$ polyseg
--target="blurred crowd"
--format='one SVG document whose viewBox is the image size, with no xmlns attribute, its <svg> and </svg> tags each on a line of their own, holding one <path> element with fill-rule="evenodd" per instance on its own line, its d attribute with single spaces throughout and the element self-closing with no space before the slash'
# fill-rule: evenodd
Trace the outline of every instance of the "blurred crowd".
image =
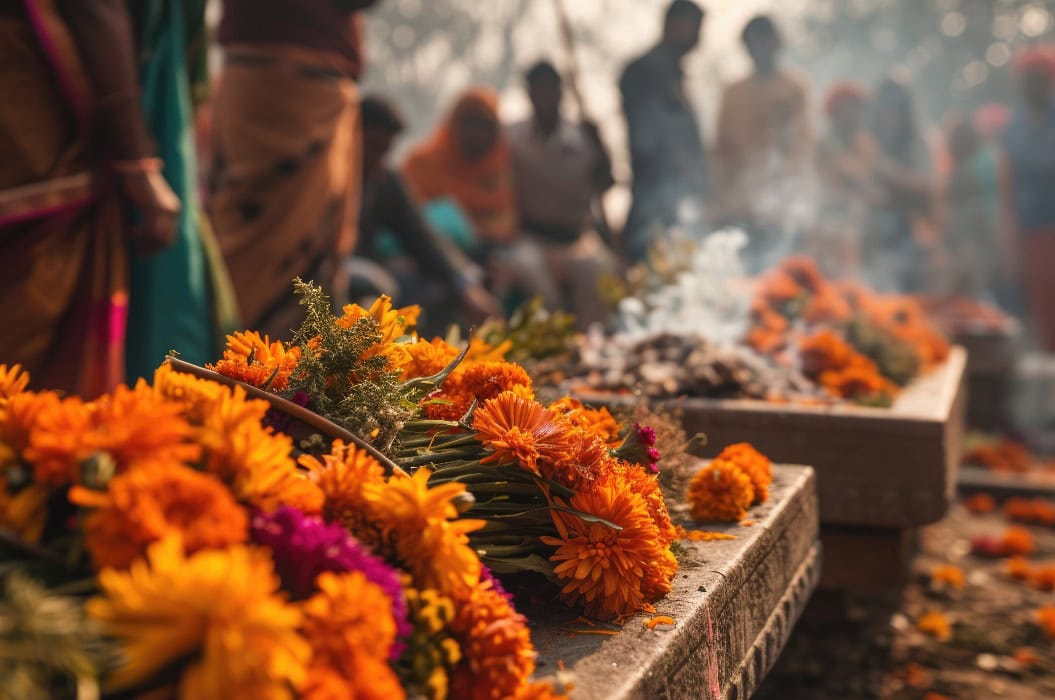
<svg viewBox="0 0 1055 700">
<path fill-rule="evenodd" d="M 430 331 L 501 315 L 531 297 L 575 314 L 582 329 L 605 320 L 608 310 L 598 289 L 603 278 L 647 261 L 654 244 L 675 230 L 695 235 L 732 225 L 748 232 L 747 266 L 759 271 L 791 252 L 811 254 L 830 274 L 860 278 L 878 289 L 991 299 L 1026 316 L 1038 346 L 1055 352 L 1055 52 L 1039 45 L 1019 56 L 1020 104 L 951 115 L 936 129 L 920 121 L 908 81 L 891 77 L 874 86 L 841 81 L 817 99 L 808 80 L 784 64 L 781 30 L 768 15 L 750 19 L 741 34 L 753 71 L 723 89 L 713 140 L 705 140 L 681 65 L 699 43 L 707 13 L 692 0 L 673 0 L 662 14 L 655 46 L 626 64 L 619 78 L 632 174 L 632 205 L 622 227 L 606 215 L 605 194 L 616 184 L 608 149 L 573 79 L 544 57 L 522 73 L 532 113 L 521 122 L 502 123 L 494 89 L 468 86 L 429 135 L 397 163 L 391 155 L 405 127 L 398 105 L 381 95 L 361 95 L 357 84 L 365 68 L 359 26 L 374 0 L 224 0 L 218 34 L 224 68 L 209 80 L 204 0 L 21 0 L 0 5 L 0 322 L 0 360 L 25 364 L 40 384 L 90 396 L 149 373 L 170 349 L 201 365 L 217 356 L 224 332 L 240 326 L 285 338 L 301 314 L 289 284 L 296 276 L 323 284 L 338 304 L 383 294 L 424 307 L 423 323 Z"/>
</svg>

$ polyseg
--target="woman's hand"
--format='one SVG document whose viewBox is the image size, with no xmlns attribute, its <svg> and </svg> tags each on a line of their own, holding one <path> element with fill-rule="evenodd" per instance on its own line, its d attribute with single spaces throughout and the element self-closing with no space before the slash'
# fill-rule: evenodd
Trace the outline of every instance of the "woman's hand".
<svg viewBox="0 0 1055 700">
<path fill-rule="evenodd" d="M 123 194 L 127 197 L 129 204 L 139 212 L 140 218 L 132 229 L 132 237 L 136 242 L 139 254 L 152 255 L 171 245 L 175 240 L 181 203 L 160 172 L 149 170 L 142 170 L 137 172 L 124 172 L 120 175 Z"/>
</svg>

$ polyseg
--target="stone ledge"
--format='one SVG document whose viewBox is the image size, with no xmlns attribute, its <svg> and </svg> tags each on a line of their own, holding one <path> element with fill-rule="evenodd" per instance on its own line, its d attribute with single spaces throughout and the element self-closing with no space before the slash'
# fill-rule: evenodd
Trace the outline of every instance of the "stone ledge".
<svg viewBox="0 0 1055 700">
<path fill-rule="evenodd" d="M 754 526 L 704 526 L 736 535 L 734 540 L 684 544 L 690 553 L 676 577 L 671 594 L 657 603 L 657 613 L 672 616 L 677 625 L 670 631 L 648 630 L 642 624 L 647 614 L 630 619 L 618 635 L 612 637 L 570 633 L 587 628 L 570 610 L 522 606 L 532 623 L 532 635 L 539 652 L 539 676 L 555 673 L 559 663 L 575 674 L 573 700 L 615 700 L 622 699 L 743 697 L 757 684 L 781 651 L 790 629 L 816 584 L 819 573 L 818 517 L 813 470 L 807 467 L 776 466 L 770 501 L 751 510 Z"/>
<path fill-rule="evenodd" d="M 912 527 L 940 520 L 952 500 L 965 427 L 966 393 L 964 386 L 965 350 L 955 347 L 946 362 L 905 389 L 892 407 L 885 409 L 850 406 L 813 406 L 771 403 L 762 401 L 685 398 L 656 401 L 655 406 L 679 410 L 688 433 L 703 432 L 708 436 L 708 456 L 715 456 L 726 444 L 748 441 L 776 462 L 812 465 L 816 469 L 821 521 L 826 524 L 897 528 Z M 643 400 L 635 396 L 600 397 L 594 394 L 580 397 L 593 405 L 624 406 Z"/>
</svg>

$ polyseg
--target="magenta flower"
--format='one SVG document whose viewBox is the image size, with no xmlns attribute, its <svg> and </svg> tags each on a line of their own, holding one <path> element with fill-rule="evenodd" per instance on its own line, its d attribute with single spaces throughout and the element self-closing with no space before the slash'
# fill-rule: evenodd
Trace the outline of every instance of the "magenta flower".
<svg viewBox="0 0 1055 700">
<path fill-rule="evenodd" d="M 368 580 L 382 588 L 392 602 L 392 610 L 397 626 L 398 638 L 391 651 L 391 659 L 397 659 L 405 646 L 402 641 L 413 632 L 408 619 L 408 610 L 398 572 L 378 557 L 370 553 L 340 525 L 327 523 L 319 518 L 308 516 L 296 508 L 285 506 L 270 514 L 259 512 L 253 516 L 251 527 L 251 540 L 270 548 L 276 571 L 281 579 L 283 587 L 294 600 L 305 599 L 315 593 L 315 579 L 323 572 L 361 571 Z"/>
<path fill-rule="evenodd" d="M 652 473 L 659 473 L 658 462 L 660 458 L 660 452 L 655 447 L 657 439 L 655 430 L 651 427 L 634 424 L 627 434 L 623 441 L 613 452 L 616 457 L 631 463 L 644 465 Z"/>
</svg>

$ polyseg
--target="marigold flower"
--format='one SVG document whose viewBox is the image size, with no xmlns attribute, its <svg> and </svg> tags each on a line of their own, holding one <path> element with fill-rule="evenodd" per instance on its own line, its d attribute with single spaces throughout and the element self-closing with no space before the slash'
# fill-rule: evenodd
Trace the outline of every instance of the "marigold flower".
<svg viewBox="0 0 1055 700">
<path fill-rule="evenodd" d="M 620 462 L 611 455 L 608 445 L 595 436 L 580 428 L 567 428 L 561 442 L 566 446 L 567 454 L 550 454 L 557 459 L 543 459 L 539 465 L 542 475 L 574 490 L 587 489 L 597 480 L 619 468 Z"/>
<path fill-rule="evenodd" d="M 1049 563 L 1040 565 L 1033 569 L 1031 579 L 1032 584 L 1036 589 L 1047 592 L 1055 591 L 1055 564 Z"/>
<path fill-rule="evenodd" d="M 478 336 L 474 336 L 469 339 L 469 345 L 466 360 L 472 362 L 500 362 L 505 361 L 506 354 L 512 349 L 513 341 L 507 338 L 497 345 L 492 345 Z"/>
<path fill-rule="evenodd" d="M 70 493 L 70 500 L 78 505 L 96 508 L 84 521 L 85 543 L 97 571 L 109 567 L 123 569 L 143 555 L 150 544 L 172 534 L 178 534 L 188 555 L 204 548 L 220 548 L 245 541 L 248 536 L 248 517 L 225 486 L 214 477 L 175 463 L 164 469 L 135 470 L 119 475 L 111 480 L 105 493 L 75 487 Z"/>
<path fill-rule="evenodd" d="M 482 464 L 496 462 L 502 464 L 515 463 L 527 470 L 539 474 L 539 459 L 555 461 L 568 455 L 569 447 L 564 439 L 566 429 L 557 421 L 557 416 L 536 402 L 522 399 L 509 392 L 504 392 L 496 397 L 486 401 L 474 411 L 473 426 L 477 439 L 492 453 L 480 460 Z"/>
<path fill-rule="evenodd" d="M 956 566 L 950 565 L 938 565 L 931 570 L 930 579 L 932 584 L 940 586 L 946 586 L 958 589 L 963 589 L 965 582 L 965 575 L 962 569 Z"/>
<path fill-rule="evenodd" d="M 29 373 L 23 370 L 21 364 L 15 364 L 10 366 L 5 364 L 0 364 L 0 406 L 8 399 L 25 391 L 30 379 Z"/>
<path fill-rule="evenodd" d="M 951 624 L 946 616 L 940 612 L 934 611 L 926 613 L 917 620 L 916 626 L 919 631 L 931 636 L 940 641 L 948 641 L 952 638 Z"/>
<path fill-rule="evenodd" d="M 420 339 L 413 343 L 406 344 L 407 358 L 406 364 L 401 367 L 403 380 L 432 376 L 444 370 L 450 363 L 456 359 L 459 353 L 458 349 L 440 338 L 434 338 L 431 342 Z"/>
<path fill-rule="evenodd" d="M 345 663 L 350 671 L 343 673 L 329 666 L 321 664 L 314 664 L 308 669 L 305 683 L 298 696 L 302 700 L 347 700 L 351 698 L 355 700 L 401 700 L 406 697 L 405 691 L 389 665 L 372 657 L 358 656 Z"/>
<path fill-rule="evenodd" d="M 1009 498 L 1003 505 L 1003 514 L 1009 520 L 1032 524 L 1045 525 L 1055 524 L 1055 503 L 1042 499 Z"/>
<path fill-rule="evenodd" d="M 514 700 L 567 700 L 567 694 L 573 690 L 570 684 L 564 684 L 564 688 L 563 692 L 556 689 L 551 681 L 541 681 L 524 685 L 517 691 Z"/>
<path fill-rule="evenodd" d="M 392 343 L 412 331 L 417 322 L 421 309 L 416 305 L 409 306 L 399 309 L 393 308 L 392 299 L 386 295 L 381 295 L 372 304 L 369 309 L 365 309 L 357 304 L 344 305 L 342 317 L 337 322 L 341 327 L 349 329 L 357 323 L 361 318 L 368 317 L 377 322 L 381 345 Z"/>
<path fill-rule="evenodd" d="M 0 476 L 0 526 L 11 531 L 27 542 L 34 543 L 39 542 L 46 524 L 48 512 L 47 505 L 52 493 L 51 489 L 41 484 L 31 483 L 13 493 L 9 491 L 7 478 Z"/>
<path fill-rule="evenodd" d="M 982 514 L 991 512 L 995 509 L 996 505 L 992 496 L 986 493 L 975 493 L 964 500 L 964 506 L 971 512 L 977 514 Z"/>
<path fill-rule="evenodd" d="M 219 373 L 250 385 L 275 391 L 282 391 L 288 387 L 289 379 L 296 369 L 300 359 L 300 349 L 296 347 L 288 348 L 281 342 L 272 342 L 268 335 L 261 336 L 257 331 L 241 331 L 227 336 L 227 346 L 220 361 L 206 366 Z"/>
<path fill-rule="evenodd" d="M 317 514 L 322 510 L 324 494 L 307 474 L 298 470 L 291 457 L 292 441 L 288 436 L 270 433 L 258 424 L 245 423 L 226 436 L 226 443 L 223 447 L 218 475 L 225 476 L 238 500 L 270 513 L 284 504 L 309 514 Z M 219 454 L 213 451 L 212 458 Z"/>
<path fill-rule="evenodd" d="M 1020 443 L 1009 440 L 1002 440 L 996 442 L 981 444 L 975 446 L 966 451 L 961 459 L 961 464 L 978 465 L 997 472 L 1024 473 L 1029 471 L 1033 468 L 1035 460 L 1026 447 Z"/>
<path fill-rule="evenodd" d="M 744 518 L 755 496 L 750 477 L 733 463 L 725 460 L 714 460 L 693 476 L 688 489 L 687 500 L 691 508 L 691 517 L 697 521 L 733 522 Z"/>
<path fill-rule="evenodd" d="M 108 632 L 122 641 L 127 663 L 108 678 L 108 687 L 116 690 L 133 687 L 177 660 L 192 657 L 179 683 L 182 698 L 223 699 L 237 698 L 290 699 L 290 686 L 297 689 L 303 681 L 312 650 L 297 630 L 302 618 L 299 610 L 278 596 L 279 583 L 266 550 L 234 545 L 222 550 L 206 549 L 186 558 L 178 537 L 170 537 L 149 546 L 145 560 L 136 560 L 128 572 L 106 569 L 97 578 L 103 595 L 87 602 L 88 615 L 103 622 Z"/>
<path fill-rule="evenodd" d="M 24 392 L 12 395 L 0 409 L 0 445 L 6 447 L 11 460 L 29 462 L 24 453 L 30 445 L 30 437 L 38 417 L 43 413 L 52 413 L 61 402 L 57 392 L 47 392 Z"/>
<path fill-rule="evenodd" d="M 605 406 L 598 409 L 586 407 L 580 400 L 566 396 L 549 405 L 549 410 L 564 418 L 570 425 L 582 429 L 588 434 L 601 440 L 610 446 L 615 446 L 619 442 L 620 427 L 619 423 Z"/>
<path fill-rule="evenodd" d="M 1029 555 L 1036 549 L 1035 541 L 1031 533 L 1026 528 L 1011 526 L 1005 531 L 1000 540 L 1004 555 Z"/>
<path fill-rule="evenodd" d="M 645 601 L 645 577 L 649 572 L 647 564 L 664 560 L 665 546 L 643 498 L 632 492 L 625 480 L 613 480 L 588 491 L 577 494 L 569 502 L 573 509 L 601 518 L 621 528 L 616 530 L 603 523 L 585 521 L 571 513 L 553 512 L 554 522 L 560 534 L 559 538 L 543 537 L 542 542 L 558 547 L 550 559 L 556 563 L 554 572 L 563 583 L 562 598 L 571 605 L 583 603 L 588 615 L 604 619 L 636 612 Z M 652 585 L 653 591 L 663 585 Z"/>
<path fill-rule="evenodd" d="M 1035 614 L 1035 619 L 1045 634 L 1050 639 L 1055 640 L 1055 606 L 1045 606 L 1038 609 Z"/>
<path fill-rule="evenodd" d="M 389 596 L 381 587 L 370 581 L 361 570 L 342 573 L 322 572 L 315 582 L 318 592 L 302 604 L 303 616 L 302 631 L 313 651 L 312 667 L 328 667 L 340 674 L 353 690 L 349 697 L 402 697 L 402 691 L 398 679 L 386 663 L 396 639 L 397 629 Z M 378 687 L 396 691 L 396 695 L 379 695 Z M 372 689 L 359 691 L 368 686 Z"/>
<path fill-rule="evenodd" d="M 458 513 L 452 499 L 465 492 L 465 484 L 451 482 L 430 489 L 427 484 L 430 473 L 428 469 L 419 468 L 412 477 L 393 475 L 386 484 L 365 484 L 363 492 L 369 517 L 381 530 L 381 541 L 394 548 L 394 552 L 383 552 L 387 560 L 401 562 L 413 575 L 415 583 L 420 587 L 436 589 L 444 593 L 463 591 L 479 582 L 481 564 L 476 553 L 469 545 L 467 534 L 484 527 L 484 520 L 457 519 Z"/>
<path fill-rule="evenodd" d="M 1004 571 L 1011 578 L 1019 580 L 1027 580 L 1031 578 L 1033 573 L 1032 567 L 1029 561 L 1022 557 L 1018 556 L 1013 556 L 1005 560 L 1004 565 Z"/>
<path fill-rule="evenodd" d="M 139 466 L 154 464 L 164 465 L 195 461 L 199 454 L 198 446 L 190 442 L 191 427 L 181 415 L 181 406 L 164 399 L 141 379 L 133 389 L 121 385 L 112 393 L 90 403 L 71 397 L 46 407 L 36 415 L 26 456 L 34 465 L 35 480 L 58 487 L 80 480 L 83 463 L 97 454 L 105 454 L 112 459 L 117 473 Z"/>
<path fill-rule="evenodd" d="M 514 610 L 507 599 L 498 592 L 489 581 L 483 580 L 473 588 L 466 599 L 459 600 L 451 627 L 461 647 L 462 660 L 454 670 L 451 679 L 451 693 L 453 697 L 469 700 L 491 700 L 514 697 L 520 687 L 526 684 L 535 668 L 535 655 L 525 618 Z"/>
<path fill-rule="evenodd" d="M 401 675 L 408 680 L 410 688 L 433 700 L 448 697 L 449 680 L 447 670 L 458 664 L 462 658 L 460 646 L 451 636 L 450 624 L 456 615 L 453 600 L 433 589 L 417 589 L 412 587 L 410 577 L 404 576 L 405 592 L 414 631 L 408 641 L 407 648 L 400 661 Z"/>
<path fill-rule="evenodd" d="M 754 492 L 754 503 L 761 503 L 768 500 L 768 491 L 772 481 L 772 464 L 768 457 L 764 455 L 748 443 L 738 443 L 728 446 L 718 455 L 717 459 L 730 461 L 738 467 L 750 478 Z"/>
<path fill-rule="evenodd" d="M 447 378 L 438 392 L 426 399 L 425 408 L 429 418 L 443 420 L 460 420 L 475 401 L 481 403 L 493 398 L 506 391 L 511 391 L 523 399 L 530 400 L 534 399 L 530 377 L 525 370 L 517 364 L 503 362 L 463 362 Z"/>
<path fill-rule="evenodd" d="M 620 479 L 625 480 L 629 490 L 641 496 L 644 501 L 651 517 L 656 526 L 663 545 L 667 547 L 678 539 L 678 531 L 671 519 L 658 477 L 654 474 L 647 472 L 639 465 L 629 465 L 621 464 L 614 468 L 604 479 Z"/>
<path fill-rule="evenodd" d="M 384 470 L 374 457 L 365 451 L 339 441 L 334 442 L 329 455 L 324 455 L 321 460 L 309 455 L 302 456 L 298 463 L 308 471 L 309 475 L 324 495 L 322 514 L 325 520 L 339 523 L 357 537 L 372 545 L 377 545 L 376 537 L 366 513 L 367 502 L 363 492 L 366 484 L 384 485 Z"/>
<path fill-rule="evenodd" d="M 208 413 L 220 399 L 221 395 L 230 390 L 223 385 L 216 382 L 200 378 L 187 373 L 175 370 L 166 361 L 155 370 L 153 381 L 154 390 L 164 398 L 184 406 L 184 414 L 191 423 L 197 425 L 203 423 Z"/>
</svg>

